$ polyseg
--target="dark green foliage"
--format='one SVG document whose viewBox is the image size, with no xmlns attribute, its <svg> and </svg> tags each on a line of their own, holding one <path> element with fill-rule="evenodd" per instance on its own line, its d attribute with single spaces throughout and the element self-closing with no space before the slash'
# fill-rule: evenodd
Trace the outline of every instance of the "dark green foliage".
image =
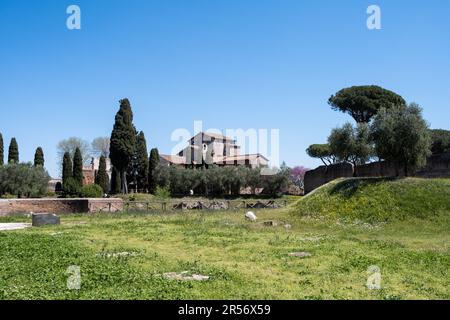
<svg viewBox="0 0 450 320">
<path fill-rule="evenodd" d="M 112 169 L 111 180 L 110 193 L 113 194 L 117 194 L 121 192 L 121 185 L 120 174 L 118 170 L 114 167 Z"/>
<path fill-rule="evenodd" d="M 171 167 L 158 166 L 155 171 L 155 181 L 157 186 L 169 188 L 171 194 L 175 196 L 185 195 L 189 195 L 192 189 L 195 195 L 215 196 L 234 195 L 239 195 L 242 188 L 250 188 L 254 193 L 256 188 L 264 188 L 264 193 L 279 197 L 288 185 L 290 178 L 290 170 L 285 166 L 278 171 L 275 171 L 273 175 L 261 175 L 261 169 L 253 169 L 242 166 L 235 167 L 233 166 L 220 167 L 216 166 L 210 166 L 209 169 L 186 169 L 182 167 L 170 166 Z"/>
<path fill-rule="evenodd" d="M 80 186 L 80 188 L 83 184 L 83 160 L 81 152 L 79 148 L 76 148 L 73 160 L 73 174 L 72 176 L 75 180 Z"/>
<path fill-rule="evenodd" d="M 71 178 L 73 174 L 73 171 L 72 160 L 69 152 L 65 152 L 63 158 L 62 178 L 62 186 L 63 190 L 66 189 L 66 184 L 69 178 Z"/>
<path fill-rule="evenodd" d="M 97 174 L 96 172 L 95 180 L 95 184 L 99 185 L 102 189 L 105 194 L 109 192 L 109 179 L 108 175 L 106 171 L 106 158 L 102 155 L 99 160 L 99 168 Z"/>
<path fill-rule="evenodd" d="M 154 193 L 157 185 L 156 182 L 156 178 L 155 176 L 156 170 L 160 163 L 160 159 L 158 149 L 154 148 L 150 150 L 149 165 L 148 186 L 148 188 L 150 193 Z"/>
<path fill-rule="evenodd" d="M 29 163 L 25 164 L 11 163 L 0 167 L 0 195 L 7 194 L 13 195 L 19 197 L 39 197 L 44 196 L 47 192 L 47 188 L 50 177 L 43 167 L 34 167 Z"/>
<path fill-rule="evenodd" d="M 450 152 L 450 131 L 446 130 L 439 129 L 438 129 L 431 130 L 432 145 L 431 150 L 433 154 L 437 154 L 446 153 Z"/>
<path fill-rule="evenodd" d="M 12 138 L 9 146 L 8 161 L 8 163 L 19 163 L 19 153 L 18 146 L 17 142 L 15 138 Z"/>
<path fill-rule="evenodd" d="M 136 138 L 135 133 L 135 129 L 132 122 L 133 120 L 133 115 L 130 104 L 127 98 L 120 100 L 120 108 L 115 117 L 115 123 L 111 134 L 110 145 L 110 158 L 113 166 L 120 172 L 121 188 L 122 193 L 128 193 L 128 190 L 126 176 L 126 171 L 129 166 L 135 150 L 135 142 Z"/>
<path fill-rule="evenodd" d="M 406 175 L 422 167 L 426 164 L 427 157 L 431 154 L 431 136 L 426 122 L 422 116 L 422 109 L 416 104 L 412 104 L 406 107 L 396 107 L 389 109 L 382 109 L 375 118 L 371 128 L 375 146 L 376 152 L 380 159 L 389 160 L 394 162 L 403 167 Z"/>
<path fill-rule="evenodd" d="M 307 150 L 306 151 L 309 156 L 315 158 L 319 158 L 326 166 L 329 165 L 333 164 L 336 162 L 336 158 L 331 152 L 329 144 L 314 144 L 310 146 L 309 146 Z"/>
<path fill-rule="evenodd" d="M 397 94 L 389 90 L 376 86 L 355 86 L 343 89 L 329 98 L 328 104 L 335 110 L 341 111 L 350 114 L 358 123 L 363 122 L 368 123 L 378 112 L 382 108 L 388 109 L 397 106 L 405 106 L 406 104 L 405 100 Z"/>
<path fill-rule="evenodd" d="M 34 165 L 36 166 L 40 166 L 44 167 L 45 162 L 44 158 L 44 154 L 42 148 L 40 147 L 38 147 L 35 152 L 34 161 Z"/>
<path fill-rule="evenodd" d="M 80 190 L 80 197 L 85 198 L 99 198 L 103 196 L 103 192 L 104 192 L 102 187 L 96 184 L 92 184 L 94 185 L 87 185 L 83 186 Z"/>
<path fill-rule="evenodd" d="M 149 166 L 147 147 L 146 141 L 145 137 L 144 132 L 141 131 L 137 136 L 136 143 L 136 156 L 135 154 L 136 160 L 137 178 L 138 190 L 146 190 L 148 186 Z"/>
<path fill-rule="evenodd" d="M 81 186 L 77 180 L 75 180 L 72 176 L 67 178 L 63 186 L 63 192 L 64 196 L 69 197 L 78 197 L 80 194 L 82 186 Z"/>
<path fill-rule="evenodd" d="M 4 146 L 3 137 L 1 133 L 0 134 L 0 165 L 1 167 L 4 163 Z"/>
</svg>

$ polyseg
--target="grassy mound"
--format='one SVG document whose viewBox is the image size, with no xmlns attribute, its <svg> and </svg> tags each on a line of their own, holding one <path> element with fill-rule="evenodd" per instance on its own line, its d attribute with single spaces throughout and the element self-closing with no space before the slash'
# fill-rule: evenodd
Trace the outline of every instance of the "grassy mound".
<svg viewBox="0 0 450 320">
<path fill-rule="evenodd" d="M 376 221 L 383 221 L 404 219 L 409 217 L 426 218 L 450 212 L 450 179 L 429 179 L 407 178 L 400 179 L 376 178 L 356 178 L 354 179 L 340 179 L 323 186 L 294 204 L 295 213 L 308 216 L 336 218 L 361 219 Z"/>
</svg>

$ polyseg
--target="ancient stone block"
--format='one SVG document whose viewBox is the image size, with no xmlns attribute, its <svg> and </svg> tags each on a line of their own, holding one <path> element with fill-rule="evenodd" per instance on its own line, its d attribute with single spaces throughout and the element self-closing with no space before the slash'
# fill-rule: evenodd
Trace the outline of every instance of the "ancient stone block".
<svg viewBox="0 0 450 320">
<path fill-rule="evenodd" d="M 60 219 L 57 215 L 53 214 L 45 213 L 35 213 L 37 214 L 32 214 L 32 226 L 35 227 L 46 225 L 59 225 L 60 223 Z"/>
</svg>

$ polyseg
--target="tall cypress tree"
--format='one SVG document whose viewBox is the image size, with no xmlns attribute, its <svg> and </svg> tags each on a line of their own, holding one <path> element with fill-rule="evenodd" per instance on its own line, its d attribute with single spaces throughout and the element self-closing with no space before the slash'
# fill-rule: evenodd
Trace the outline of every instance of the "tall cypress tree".
<svg viewBox="0 0 450 320">
<path fill-rule="evenodd" d="M 71 157 L 69 152 L 65 152 L 63 158 L 62 178 L 62 186 L 64 190 L 65 188 L 66 184 L 69 178 L 71 178 L 73 174 L 73 169 Z"/>
<path fill-rule="evenodd" d="M 78 148 L 76 148 L 73 161 L 73 177 L 77 183 L 81 186 L 83 185 L 83 161 L 80 149 Z"/>
<path fill-rule="evenodd" d="M 35 152 L 34 161 L 34 166 L 39 166 L 44 167 L 45 160 L 44 159 L 44 155 L 43 151 L 41 147 L 38 147 Z"/>
<path fill-rule="evenodd" d="M 1 167 L 4 163 L 4 147 L 2 134 L 0 132 L 0 165 Z"/>
<path fill-rule="evenodd" d="M 133 114 L 129 100 L 127 98 L 120 100 L 120 107 L 115 117 L 115 123 L 111 134 L 110 145 L 110 157 L 112 164 L 120 173 L 121 191 L 123 193 L 128 193 L 128 189 L 126 175 L 126 171 L 129 166 L 135 150 L 135 142 L 136 138 L 135 131 L 132 121 L 133 121 Z"/>
<path fill-rule="evenodd" d="M 106 171 L 106 159 L 103 155 L 100 157 L 99 164 L 99 168 L 95 178 L 95 184 L 96 184 L 102 187 L 104 193 L 108 193 L 109 191 L 109 178 Z"/>
<path fill-rule="evenodd" d="M 146 190 L 148 185 L 149 165 L 147 147 L 146 141 L 145 137 L 144 132 L 141 131 L 137 136 L 136 145 L 136 160 L 138 176 L 137 177 L 138 188 Z"/>
<path fill-rule="evenodd" d="M 12 138 L 9 146 L 8 161 L 8 163 L 19 163 L 19 153 L 18 146 L 17 142 L 15 138 Z"/>
<path fill-rule="evenodd" d="M 149 167 L 148 184 L 148 188 L 150 193 L 154 193 L 154 192 L 156 188 L 155 173 L 156 169 L 159 165 L 160 161 L 159 153 L 157 148 L 153 148 L 150 153 L 149 162 Z"/>
<path fill-rule="evenodd" d="M 113 194 L 117 194 L 121 192 L 120 188 L 121 188 L 120 174 L 118 170 L 113 167 L 112 168 L 111 176 L 110 189 L 110 193 Z"/>
</svg>

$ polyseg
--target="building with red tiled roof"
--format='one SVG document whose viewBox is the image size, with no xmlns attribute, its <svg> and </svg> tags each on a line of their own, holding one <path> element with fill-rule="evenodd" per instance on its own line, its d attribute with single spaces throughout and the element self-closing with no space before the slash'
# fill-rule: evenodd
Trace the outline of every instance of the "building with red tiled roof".
<svg viewBox="0 0 450 320">
<path fill-rule="evenodd" d="M 259 153 L 253 154 L 240 154 L 241 147 L 236 144 L 236 140 L 219 134 L 208 132 L 200 132 L 189 140 L 189 145 L 175 155 L 160 155 L 161 164 L 166 166 L 175 165 L 187 167 L 196 167 L 212 165 L 225 166 L 238 166 L 243 165 L 252 168 L 267 167 L 269 162 L 267 158 Z"/>
</svg>

